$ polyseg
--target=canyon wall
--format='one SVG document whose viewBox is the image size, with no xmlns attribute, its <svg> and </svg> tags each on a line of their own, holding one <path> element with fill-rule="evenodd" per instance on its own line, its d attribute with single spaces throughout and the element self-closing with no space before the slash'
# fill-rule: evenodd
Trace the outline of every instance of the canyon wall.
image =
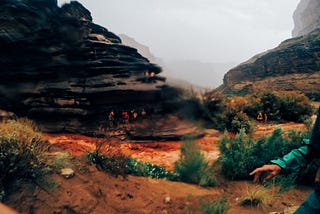
<svg viewBox="0 0 320 214">
<path fill-rule="evenodd" d="M 295 37 L 305 35 L 320 27 L 320 1 L 318 0 L 301 0 L 297 8 L 294 13 L 293 17 L 294 21 L 294 28 L 292 32 L 292 36 Z"/>
<path fill-rule="evenodd" d="M 0 110 L 11 112 L 20 117 L 28 117 L 40 122 L 44 129 L 48 131 L 75 131 L 86 130 L 90 127 L 94 129 L 105 120 L 111 110 L 128 111 L 132 109 L 155 108 L 169 96 L 170 88 L 165 85 L 165 78 L 159 76 L 161 69 L 158 65 L 150 63 L 148 59 L 139 54 L 136 49 L 122 44 L 121 39 L 107 29 L 94 23 L 89 11 L 75 0 L 58 8 L 56 0 L 3 0 L 0 6 L 0 69 Z M 147 71 L 156 75 L 151 80 L 144 75 Z"/>
</svg>

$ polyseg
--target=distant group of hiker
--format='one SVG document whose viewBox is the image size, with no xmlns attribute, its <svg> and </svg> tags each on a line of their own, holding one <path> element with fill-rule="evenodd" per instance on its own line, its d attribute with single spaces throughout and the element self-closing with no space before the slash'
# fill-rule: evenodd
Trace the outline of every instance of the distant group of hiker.
<svg viewBox="0 0 320 214">
<path fill-rule="evenodd" d="M 147 113 L 146 113 L 145 109 L 138 110 L 132 109 L 130 110 L 119 110 L 121 111 L 112 110 L 110 111 L 107 119 L 107 123 L 109 127 L 115 127 L 120 124 L 128 124 L 128 123 L 137 119 L 140 117 L 140 118 L 144 118 L 145 117 Z"/>
</svg>

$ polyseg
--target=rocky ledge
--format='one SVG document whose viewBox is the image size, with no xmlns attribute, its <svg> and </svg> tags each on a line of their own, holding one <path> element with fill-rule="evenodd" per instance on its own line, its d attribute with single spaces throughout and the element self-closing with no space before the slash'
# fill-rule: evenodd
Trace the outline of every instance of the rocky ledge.
<svg viewBox="0 0 320 214">
<path fill-rule="evenodd" d="M 224 83 L 219 89 L 227 93 L 247 93 L 248 91 L 255 90 L 293 90 L 300 91 L 313 98 L 320 99 L 320 31 L 316 30 L 309 34 L 284 41 L 276 48 L 257 55 L 249 60 L 230 70 L 224 77 Z"/>
<path fill-rule="evenodd" d="M 123 45 L 119 37 L 105 28 L 93 23 L 90 12 L 79 3 L 75 1 L 58 8 L 56 0 L 3 0 L 0 6 L 0 75 L 0 110 L 8 112 L 12 112 L 18 116 L 26 116 L 39 122 L 45 131 L 63 131 L 80 132 L 84 130 L 93 130 L 108 117 L 109 112 L 113 109 L 126 111 L 132 109 L 161 108 L 161 103 L 174 92 L 164 84 L 165 78 L 158 76 L 162 69 L 139 54 L 136 49 Z M 146 77 L 147 72 L 151 75 Z"/>
</svg>

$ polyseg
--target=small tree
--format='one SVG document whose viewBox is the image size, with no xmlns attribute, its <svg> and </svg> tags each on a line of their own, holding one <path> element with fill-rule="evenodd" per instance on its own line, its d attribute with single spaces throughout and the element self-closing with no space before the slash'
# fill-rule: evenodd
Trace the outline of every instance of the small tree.
<svg viewBox="0 0 320 214">
<path fill-rule="evenodd" d="M 193 138 L 186 138 L 183 142 L 181 148 L 181 152 L 180 159 L 174 164 L 175 170 L 181 180 L 185 182 L 199 184 L 202 186 L 211 186 L 216 184 L 216 180 L 214 175 L 212 174 L 209 166 L 208 161 L 205 156 L 201 151 L 199 145 L 196 144 Z"/>
</svg>

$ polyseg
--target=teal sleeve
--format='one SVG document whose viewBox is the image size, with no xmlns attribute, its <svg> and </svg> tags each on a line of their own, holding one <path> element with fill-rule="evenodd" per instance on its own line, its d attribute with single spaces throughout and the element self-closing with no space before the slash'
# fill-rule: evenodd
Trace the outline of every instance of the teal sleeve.
<svg viewBox="0 0 320 214">
<path fill-rule="evenodd" d="M 270 162 L 278 165 L 285 171 L 289 171 L 293 173 L 297 173 L 304 167 L 309 163 L 309 158 L 307 158 L 307 157 L 309 150 L 308 143 L 309 145 L 309 140 L 305 139 L 304 139 L 302 143 L 303 144 L 300 148 L 296 149 L 293 150 L 281 158 L 275 159 Z"/>
</svg>

